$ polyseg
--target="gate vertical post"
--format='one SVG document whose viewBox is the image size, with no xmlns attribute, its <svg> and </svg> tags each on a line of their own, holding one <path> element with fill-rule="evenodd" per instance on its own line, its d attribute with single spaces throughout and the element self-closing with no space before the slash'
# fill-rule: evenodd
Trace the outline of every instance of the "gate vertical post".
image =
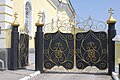
<svg viewBox="0 0 120 80">
<path fill-rule="evenodd" d="M 10 60 L 9 58 L 10 62 L 9 60 L 9 65 L 8 69 L 11 70 L 17 70 L 18 68 L 18 46 L 19 34 L 18 30 L 19 24 L 16 20 L 17 18 L 17 16 L 15 16 L 19 14 L 15 13 L 14 15 L 15 19 L 13 23 L 11 24 L 12 28 L 11 37 L 11 52 L 9 56 Z"/>
<path fill-rule="evenodd" d="M 39 15 L 39 20 L 38 21 L 35 25 L 37 26 L 37 30 L 35 36 L 35 68 L 36 72 L 37 70 L 41 71 L 42 74 L 43 70 L 43 33 L 42 29 L 44 25 L 41 21 L 40 18 L 42 17 L 40 12 L 39 14 L 38 17 Z"/>
<path fill-rule="evenodd" d="M 112 40 L 116 35 L 115 25 L 116 21 L 113 17 L 112 14 L 113 14 L 112 11 L 113 11 L 111 7 L 109 11 L 110 11 L 110 16 L 108 20 L 107 19 L 108 29 L 108 56 L 109 54 L 108 62 L 108 74 L 111 75 L 112 75 L 112 72 L 115 71 L 115 41 Z"/>
</svg>

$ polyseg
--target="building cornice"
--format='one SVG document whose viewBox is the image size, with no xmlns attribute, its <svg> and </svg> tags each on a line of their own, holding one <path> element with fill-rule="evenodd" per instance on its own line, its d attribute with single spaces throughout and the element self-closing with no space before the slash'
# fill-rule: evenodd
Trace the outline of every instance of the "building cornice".
<svg viewBox="0 0 120 80">
<path fill-rule="evenodd" d="M 0 6 L 5 6 L 11 9 L 14 9 L 12 7 L 6 4 L 0 4 Z"/>
<path fill-rule="evenodd" d="M 11 24 L 11 22 L 7 21 L 0 21 L 0 23 L 7 23 Z"/>
<path fill-rule="evenodd" d="M 54 9 L 56 9 L 56 8 L 53 3 L 49 0 L 47 0 Z"/>
<path fill-rule="evenodd" d="M 74 17 L 75 14 L 75 11 L 70 0 L 66 0 L 68 1 L 67 5 L 72 13 Z M 58 0 L 57 0 L 60 4 L 62 2 Z"/>
<path fill-rule="evenodd" d="M 70 0 L 68 0 L 70 4 L 69 5 L 70 8 L 72 12 L 75 13 L 75 11 L 72 4 Z M 72 7 L 70 7 L 70 6 L 71 6 Z"/>
<path fill-rule="evenodd" d="M 0 12 L 0 14 L 5 14 L 11 17 L 12 17 L 12 15 L 6 12 Z"/>
</svg>

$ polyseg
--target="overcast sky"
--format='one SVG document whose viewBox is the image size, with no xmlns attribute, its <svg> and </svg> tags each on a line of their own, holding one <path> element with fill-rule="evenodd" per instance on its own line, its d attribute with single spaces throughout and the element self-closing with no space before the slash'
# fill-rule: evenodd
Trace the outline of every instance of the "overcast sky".
<svg viewBox="0 0 120 80">
<path fill-rule="evenodd" d="M 92 18 L 97 20 L 106 22 L 106 21 L 109 17 L 108 10 L 109 8 L 113 8 L 114 9 L 114 13 L 113 16 L 117 21 L 116 26 L 117 34 L 120 34 L 120 0 L 71 0 L 73 6 L 77 14 L 78 15 L 83 18 L 86 19 L 88 19 L 89 16 L 93 17 Z"/>
</svg>

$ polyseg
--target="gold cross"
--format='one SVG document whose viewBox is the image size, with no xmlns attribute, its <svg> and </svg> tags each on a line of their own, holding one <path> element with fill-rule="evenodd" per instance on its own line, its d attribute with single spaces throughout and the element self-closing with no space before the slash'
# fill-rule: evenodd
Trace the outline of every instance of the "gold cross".
<svg viewBox="0 0 120 80">
<path fill-rule="evenodd" d="M 110 15 L 111 17 L 113 13 L 114 15 L 113 11 L 115 11 L 111 8 L 107 11 L 111 14 Z"/>
<path fill-rule="evenodd" d="M 16 11 L 14 15 L 15 21 L 18 17 L 16 16 L 18 15 Z"/>
<path fill-rule="evenodd" d="M 40 20 L 41 16 L 42 18 L 42 14 L 41 10 L 38 14 Z"/>
</svg>

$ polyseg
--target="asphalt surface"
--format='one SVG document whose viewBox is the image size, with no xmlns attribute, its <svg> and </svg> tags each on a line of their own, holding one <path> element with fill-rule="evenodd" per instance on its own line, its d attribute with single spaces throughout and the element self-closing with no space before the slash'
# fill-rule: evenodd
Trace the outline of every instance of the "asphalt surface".
<svg viewBox="0 0 120 80">
<path fill-rule="evenodd" d="M 29 75 L 30 74 L 36 72 L 32 70 L 20 70 L 12 71 L 6 70 L 4 71 L 0 71 L 0 80 L 18 80 L 24 77 Z"/>
<path fill-rule="evenodd" d="M 86 74 L 75 74 L 61 73 L 44 73 L 42 74 L 41 74 L 37 76 L 30 79 L 31 80 L 112 80 L 112 78 L 110 76 L 106 75 L 100 75 Z"/>
</svg>

